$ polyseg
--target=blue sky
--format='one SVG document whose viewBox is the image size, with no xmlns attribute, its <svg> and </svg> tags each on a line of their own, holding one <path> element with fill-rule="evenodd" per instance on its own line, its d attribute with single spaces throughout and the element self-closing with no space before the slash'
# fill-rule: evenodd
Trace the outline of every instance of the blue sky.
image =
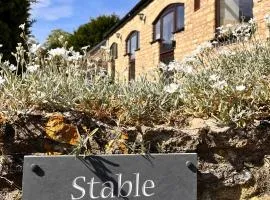
<svg viewBox="0 0 270 200">
<path fill-rule="evenodd" d="M 31 12 L 32 18 L 36 20 L 32 28 L 32 34 L 37 38 L 39 42 L 43 43 L 52 30 L 57 29 L 62 29 L 71 33 L 75 30 L 81 25 L 89 22 L 90 18 L 94 18 L 100 15 L 105 14 L 110 14 L 114 13 L 122 17 L 140 0 L 39 0 L 39 3 L 32 6 Z"/>
</svg>

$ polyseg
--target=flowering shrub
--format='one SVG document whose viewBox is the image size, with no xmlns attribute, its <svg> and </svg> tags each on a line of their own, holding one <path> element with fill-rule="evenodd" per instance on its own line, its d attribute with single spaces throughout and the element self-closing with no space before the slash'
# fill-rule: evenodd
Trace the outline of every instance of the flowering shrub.
<svg viewBox="0 0 270 200">
<path fill-rule="evenodd" d="M 171 63 L 166 70 L 174 70 L 174 81 L 170 85 L 166 86 L 165 91 L 171 93 L 178 93 L 183 104 L 184 113 L 199 117 L 213 117 L 221 122 L 237 124 L 244 127 L 247 123 L 252 122 L 256 119 L 261 119 L 269 117 L 270 81 L 270 66 L 269 68 L 270 59 L 269 54 L 270 46 L 270 42 L 263 42 L 254 38 L 246 42 L 242 42 L 237 45 L 231 46 L 227 46 L 217 49 L 213 48 L 216 42 L 210 43 L 204 43 L 197 48 L 192 55 L 187 58 L 182 62 L 177 64 Z M 182 69 L 190 69 L 188 71 Z"/>
<path fill-rule="evenodd" d="M 143 77 L 128 84 L 118 82 L 112 83 L 106 73 L 93 76 L 92 70 L 93 63 L 86 53 L 87 46 L 82 55 L 70 48 L 53 49 L 47 52 L 39 45 L 32 42 L 28 43 L 28 50 L 18 43 L 17 52 L 13 53 L 17 61 L 17 65 L 13 65 L 0 59 L 0 111 L 8 114 L 25 113 L 35 110 L 54 111 L 62 111 L 73 110 L 88 113 L 98 118 L 128 124 L 146 124 L 179 123 L 189 116 L 201 117 L 205 118 L 210 117 L 217 119 L 222 123 L 231 123 L 241 126 L 251 123 L 255 120 L 268 118 L 270 111 L 270 43 L 258 41 L 255 37 L 246 42 L 242 42 L 233 48 L 229 46 L 216 49 L 215 44 L 208 42 L 202 44 L 189 56 L 179 62 L 173 61 L 168 65 L 160 64 L 163 72 L 172 74 L 168 83 L 159 80 L 149 81 Z M 26 69 L 21 76 L 17 76 L 18 66 L 22 66 Z"/>
<path fill-rule="evenodd" d="M 244 41 L 248 41 L 253 36 L 256 31 L 257 27 L 256 21 L 253 19 L 251 19 L 247 22 L 243 22 L 239 24 L 229 24 L 217 28 L 217 37 L 214 43 L 212 44 L 216 45 L 220 43 L 227 43 Z"/>
</svg>

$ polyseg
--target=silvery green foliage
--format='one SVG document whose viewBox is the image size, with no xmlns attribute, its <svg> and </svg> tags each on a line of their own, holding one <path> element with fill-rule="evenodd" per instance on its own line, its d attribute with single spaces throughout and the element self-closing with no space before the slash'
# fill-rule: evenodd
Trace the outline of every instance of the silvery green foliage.
<svg viewBox="0 0 270 200">
<path fill-rule="evenodd" d="M 181 61 L 174 61 L 167 65 L 161 63 L 155 80 L 148 80 L 144 77 L 140 77 L 128 84 L 117 80 L 113 83 L 107 75 L 106 69 L 99 69 L 87 55 L 86 51 L 88 47 L 84 48 L 84 54 L 80 54 L 71 48 L 54 49 L 47 52 L 39 44 L 28 42 L 28 50 L 18 43 L 17 51 L 13 53 L 17 61 L 17 66 L 0 59 L 0 103 L 0 111 L 10 114 L 25 113 L 35 110 L 55 111 L 72 110 L 87 112 L 100 119 L 107 119 L 114 120 L 118 123 L 133 124 L 154 124 L 178 122 L 189 116 L 202 117 L 213 117 L 223 123 L 231 123 L 243 126 L 257 119 L 262 119 L 269 117 L 270 109 L 269 105 L 270 93 L 270 46 L 269 42 L 260 41 L 253 37 L 248 41 L 240 41 L 236 44 L 215 48 L 216 42 L 206 42 L 196 48 L 192 54 Z M 15 75 L 19 66 L 25 66 L 25 72 L 20 76 Z M 165 77 L 169 81 L 164 81 Z"/>
</svg>

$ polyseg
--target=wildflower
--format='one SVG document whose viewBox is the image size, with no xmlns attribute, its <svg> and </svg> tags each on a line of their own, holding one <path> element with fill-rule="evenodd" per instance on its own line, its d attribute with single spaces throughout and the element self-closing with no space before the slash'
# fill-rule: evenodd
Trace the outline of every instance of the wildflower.
<svg viewBox="0 0 270 200">
<path fill-rule="evenodd" d="M 167 71 L 168 69 L 168 67 L 165 63 L 161 62 L 160 61 L 159 68 L 163 71 Z"/>
<path fill-rule="evenodd" d="M 218 52 L 219 55 L 227 56 L 231 56 L 236 55 L 236 53 L 232 51 L 223 49 L 219 51 Z"/>
<path fill-rule="evenodd" d="M 228 24 L 227 23 L 226 28 L 232 28 L 234 26 L 232 24 Z"/>
<path fill-rule="evenodd" d="M 57 56 L 63 56 L 63 57 L 67 55 L 68 52 L 63 48 L 55 48 L 57 49 L 52 49 L 48 51 L 48 54 L 54 57 Z"/>
<path fill-rule="evenodd" d="M 4 45 L 0 44 L 0 48 L 4 47 L 2 46 Z"/>
<path fill-rule="evenodd" d="M 87 50 L 90 46 L 90 45 L 86 46 L 85 46 L 81 48 L 83 50 Z"/>
<path fill-rule="evenodd" d="M 99 75 L 100 78 L 105 78 L 107 76 L 107 72 L 105 70 L 101 70 L 98 75 Z"/>
<path fill-rule="evenodd" d="M 252 18 L 247 22 L 252 25 L 256 25 L 256 19 L 254 18 Z"/>
<path fill-rule="evenodd" d="M 25 30 L 25 23 L 20 25 L 19 24 L 19 28 L 23 30 Z"/>
<path fill-rule="evenodd" d="M 40 44 L 34 44 L 30 47 L 29 51 L 32 53 L 36 53 L 39 49 L 41 46 Z"/>
<path fill-rule="evenodd" d="M 223 89 L 229 85 L 227 83 L 224 79 L 223 81 L 219 81 L 212 86 L 214 88 L 219 89 Z"/>
<path fill-rule="evenodd" d="M 5 60 L 3 64 L 7 66 L 11 64 L 10 63 L 7 59 L 6 62 Z"/>
<path fill-rule="evenodd" d="M 82 58 L 82 54 L 81 56 L 79 52 L 75 52 L 73 51 L 71 56 L 68 57 L 68 61 L 74 61 L 75 60 L 76 61 Z"/>
<path fill-rule="evenodd" d="M 32 65 L 27 67 L 27 71 L 29 71 L 31 73 L 35 72 L 36 71 L 37 71 L 40 66 L 38 65 Z"/>
<path fill-rule="evenodd" d="M 210 42 L 205 42 L 201 44 L 195 49 L 196 50 L 192 53 L 195 55 L 196 55 L 200 54 L 206 50 L 212 49 L 214 47 L 212 43 Z"/>
<path fill-rule="evenodd" d="M 217 81 L 219 78 L 219 76 L 214 74 L 210 76 L 210 80 L 213 81 Z"/>
<path fill-rule="evenodd" d="M 194 55 L 190 55 L 192 56 L 187 56 L 183 59 L 183 63 L 196 63 L 198 60 L 196 56 Z"/>
<path fill-rule="evenodd" d="M 0 77 L 0 86 L 4 84 L 6 80 L 1 76 Z"/>
<path fill-rule="evenodd" d="M 215 29 L 219 31 L 223 30 L 224 27 L 222 26 L 218 27 Z"/>
<path fill-rule="evenodd" d="M 16 71 L 17 67 L 15 65 L 11 64 L 9 67 L 9 70 L 13 72 L 14 71 Z"/>
<path fill-rule="evenodd" d="M 193 71 L 193 67 L 189 65 L 185 66 L 187 67 L 183 67 L 182 71 L 183 69 L 183 73 L 184 72 L 188 74 L 191 74 Z"/>
<path fill-rule="evenodd" d="M 171 84 L 164 87 L 164 91 L 168 93 L 172 93 L 170 94 L 174 93 L 179 89 L 180 85 L 175 83 L 171 83 Z"/>
<path fill-rule="evenodd" d="M 239 91 L 243 91 L 247 88 L 243 85 L 238 85 L 240 86 L 236 86 L 236 90 Z"/>
<path fill-rule="evenodd" d="M 183 68 L 182 67 L 180 63 L 175 61 L 172 61 L 172 63 L 171 61 L 167 67 L 167 71 L 179 71 Z"/>
</svg>

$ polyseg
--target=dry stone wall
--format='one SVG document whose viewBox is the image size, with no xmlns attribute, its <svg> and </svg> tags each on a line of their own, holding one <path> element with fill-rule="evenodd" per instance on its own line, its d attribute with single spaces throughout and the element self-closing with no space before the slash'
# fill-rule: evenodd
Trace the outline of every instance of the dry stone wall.
<svg viewBox="0 0 270 200">
<path fill-rule="evenodd" d="M 18 116 L 11 121 L 9 120 L 2 121 L 0 127 L 0 147 L 1 151 L 0 162 L 0 199 L 19 199 L 22 179 L 23 155 L 58 155 L 74 153 L 99 154 L 103 154 L 112 153 L 116 154 L 131 153 L 173 153 L 196 152 L 199 160 L 198 173 L 198 200 L 229 200 L 268 199 L 270 198 L 266 195 L 270 193 L 270 172 L 269 168 L 270 158 L 270 121 L 258 121 L 250 126 L 249 128 L 241 129 L 234 127 L 221 126 L 214 120 L 190 119 L 185 127 L 172 127 L 165 125 L 153 127 L 140 126 L 134 127 L 120 127 L 113 123 L 105 123 L 94 119 L 82 113 L 54 113 L 50 114 L 37 113 L 25 116 Z M 78 149 L 79 137 L 86 138 L 88 135 L 88 140 L 86 145 Z M 68 130 L 67 127 L 73 127 Z"/>
</svg>

